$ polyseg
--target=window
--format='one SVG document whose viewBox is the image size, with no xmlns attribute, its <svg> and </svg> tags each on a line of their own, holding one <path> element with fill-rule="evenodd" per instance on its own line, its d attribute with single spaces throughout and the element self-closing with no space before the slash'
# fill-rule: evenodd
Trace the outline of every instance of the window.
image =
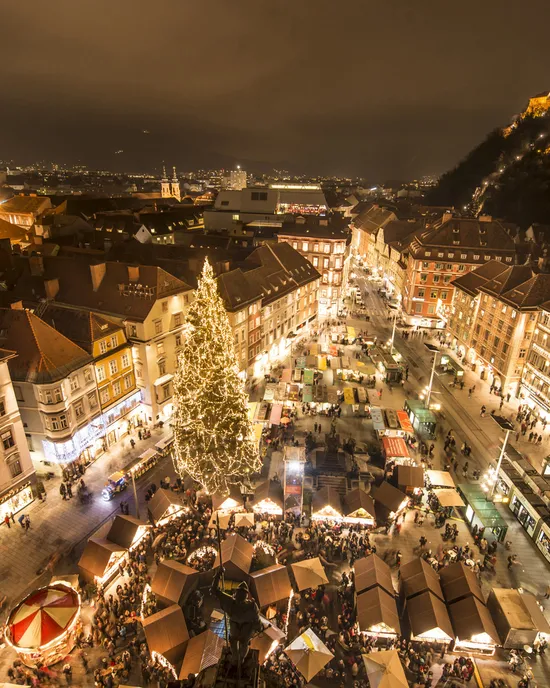
<svg viewBox="0 0 550 688">
<path fill-rule="evenodd" d="M 313 259 L 313 266 L 317 268 L 319 265 L 319 258 L 316 256 L 314 256 Z"/>
<path fill-rule="evenodd" d="M 137 337 L 137 326 L 132 324 L 131 324 L 127 326 L 128 331 L 128 335 L 131 337 Z"/>
<path fill-rule="evenodd" d="M 179 334 L 175 336 L 175 343 L 176 347 L 180 347 L 182 344 L 182 338 L 180 334 Z"/>
<path fill-rule="evenodd" d="M 124 353 L 121 359 L 123 369 L 124 368 L 126 368 L 130 366 L 130 358 L 128 353 Z"/>
<path fill-rule="evenodd" d="M 74 391 L 78 389 L 79 387 L 78 377 L 76 375 L 70 378 L 70 387 L 71 391 Z"/>
<path fill-rule="evenodd" d="M 447 263 L 446 266 L 446 270 L 451 271 L 452 271 L 453 267 L 453 266 L 451 263 Z M 450 258 L 454 257 L 454 253 L 450 253 L 448 254 L 449 258 Z"/>
<path fill-rule="evenodd" d="M 425 251 L 425 256 L 429 256 L 427 257 L 431 256 L 431 251 Z"/>
<path fill-rule="evenodd" d="M 75 403 L 74 408 L 75 416 L 77 420 L 84 416 L 84 409 L 82 401 L 78 401 L 80 402 Z"/>
<path fill-rule="evenodd" d="M 448 292 L 444 290 L 442 290 L 440 296 L 441 300 L 445 301 L 446 300 L 448 296 Z"/>
<path fill-rule="evenodd" d="M 155 334 L 161 334 L 162 332 L 162 321 L 160 320 L 156 320 L 154 323 L 154 328 Z"/>
<path fill-rule="evenodd" d="M 99 345 L 100 347 L 100 352 L 101 354 L 105 354 L 107 351 L 108 350 L 107 343 L 105 340 L 101 340 Z"/>
<path fill-rule="evenodd" d="M 97 378 L 99 382 L 104 381 L 105 379 L 105 370 L 103 366 L 99 366 L 96 368 L 97 374 Z"/>
<path fill-rule="evenodd" d="M 484 258 L 485 261 L 490 261 L 491 258 L 489 257 L 491 256 L 485 255 Z"/>
<path fill-rule="evenodd" d="M 519 358 L 525 358 L 526 352 L 526 350 L 524 349 L 520 349 L 519 354 Z"/>
<path fill-rule="evenodd" d="M 423 298 L 425 294 L 425 289 L 421 288 L 418 291 L 418 297 Z"/>
<path fill-rule="evenodd" d="M 517 313 L 516 311 L 512 311 L 511 315 L 512 319 L 515 319 L 517 317 Z"/>
<path fill-rule="evenodd" d="M 479 260 L 480 256 L 481 255 L 475 254 L 473 256 L 474 261 L 475 260 Z"/>
<path fill-rule="evenodd" d="M 251 195 L 251 200 L 254 201 L 267 201 L 268 196 L 267 192 L 252 192 Z"/>
<path fill-rule="evenodd" d="M 461 272 L 465 271 L 465 266 L 463 265 L 459 265 L 458 268 L 458 272 Z"/>
<path fill-rule="evenodd" d="M 182 324 L 182 313 L 176 313 L 174 316 L 174 326 L 177 327 L 181 326 Z"/>
<path fill-rule="evenodd" d="M 330 253 L 330 244 L 326 243 L 324 245 L 324 253 L 326 254 Z"/>
<path fill-rule="evenodd" d="M 157 348 L 157 355 L 162 355 L 165 353 L 164 346 L 164 342 L 162 341 L 160 342 L 158 342 L 156 346 Z"/>
<path fill-rule="evenodd" d="M 163 313 L 167 313 L 168 311 L 168 301 L 164 300 L 166 301 L 163 301 L 161 307 L 162 305 L 162 311 Z"/>
<path fill-rule="evenodd" d="M 227 206 L 229 205 L 229 201 L 227 200 L 222 200 L 221 202 L 221 206 Z"/>
<path fill-rule="evenodd" d="M 166 361 L 163 359 L 158 362 L 159 373 L 159 377 L 161 377 L 166 374 Z M 235 337 L 236 339 L 235 343 L 238 344 L 238 335 L 237 333 Z"/>
<path fill-rule="evenodd" d="M 306 252 L 309 250 L 309 242 L 303 242 L 302 245 L 302 249 L 305 253 Z"/>
<path fill-rule="evenodd" d="M 428 307 L 428 314 L 433 315 L 431 314 L 435 314 L 435 304 L 429 304 Z"/>
<path fill-rule="evenodd" d="M 441 263 L 436 263 L 435 265 L 435 269 L 439 271 L 441 271 L 443 268 L 443 264 Z M 440 258 L 443 254 L 439 254 Z"/>
<path fill-rule="evenodd" d="M 104 388 L 100 393 L 101 402 L 102 404 L 106 404 L 109 402 L 110 398 L 109 390 L 108 388 Z"/>
<path fill-rule="evenodd" d="M 434 274 L 433 277 L 433 283 L 439 283 L 440 279 L 440 275 L 436 274 Z"/>
<path fill-rule="evenodd" d="M 93 381 L 92 373 L 91 369 L 87 368 L 84 371 L 84 378 L 86 383 L 89 383 Z"/>
<path fill-rule="evenodd" d="M 429 262 L 425 261 L 423 261 L 422 266 L 423 269 L 429 269 Z"/>
<path fill-rule="evenodd" d="M 292 246 L 296 251 L 298 248 L 298 242 L 294 241 L 293 243 L 292 241 Z"/>
<path fill-rule="evenodd" d="M 415 312 L 418 313 L 422 313 L 422 303 L 415 303 Z"/>
<path fill-rule="evenodd" d="M 170 382 L 163 384 L 161 390 L 162 388 L 163 400 L 167 399 L 171 396 L 170 391 Z"/>
<path fill-rule="evenodd" d="M 32 435 L 28 434 L 26 434 L 27 445 L 30 452 L 34 451 Z"/>
<path fill-rule="evenodd" d="M 448 284 L 450 281 L 452 276 L 450 275 L 444 275 L 444 280 L 443 280 L 445 284 Z"/>
<path fill-rule="evenodd" d="M 93 409 L 97 407 L 97 398 L 95 392 L 91 392 L 87 395 L 88 401 L 88 403 L 91 409 Z"/>
<path fill-rule="evenodd" d="M 11 477 L 14 478 L 23 473 L 20 461 L 17 454 L 15 456 L 10 458 L 10 459 L 7 463 L 10 473 Z"/>
<path fill-rule="evenodd" d="M 240 217 L 241 216 L 237 213 L 235 214 L 233 214 L 232 217 L 233 221 L 239 221 Z"/>
<path fill-rule="evenodd" d="M 420 279 L 421 283 L 426 283 L 427 281 L 427 274 L 423 273 L 420 275 Z"/>
<path fill-rule="evenodd" d="M 314 243 L 313 250 L 315 252 L 319 252 L 319 243 Z"/>
<path fill-rule="evenodd" d="M 6 415 L 5 402 L 3 398 L 1 399 L 0 400 L 0 416 L 4 416 Z"/>
<path fill-rule="evenodd" d="M 116 360 L 112 360 L 110 361 L 109 362 L 109 366 L 110 374 L 113 375 L 117 373 L 118 369 L 118 365 Z"/>
<path fill-rule="evenodd" d="M 329 268 L 329 260 L 328 258 L 324 258 L 323 261 L 323 267 L 325 268 Z"/>
<path fill-rule="evenodd" d="M 126 375 L 124 378 L 124 382 L 125 388 L 126 390 L 130 389 L 133 385 L 133 382 L 132 375 Z"/>
<path fill-rule="evenodd" d="M 59 416 L 59 422 L 61 429 L 65 429 L 69 427 L 68 419 L 66 414 L 63 414 Z"/>
<path fill-rule="evenodd" d="M 13 385 L 13 387 L 15 395 L 17 401 L 24 401 L 23 393 L 22 392 L 21 387 L 17 385 Z"/>
<path fill-rule="evenodd" d="M 512 262 L 512 258 L 510 257 L 506 257 L 505 260 L 507 262 Z"/>
<path fill-rule="evenodd" d="M 439 298 L 438 297 L 438 291 L 436 290 L 431 290 L 430 293 L 430 298 L 435 299 Z"/>
<path fill-rule="evenodd" d="M 12 433 L 11 429 L 9 429 L 0 434 L 0 438 L 2 442 L 3 448 L 5 451 L 15 446 L 15 442 Z"/>
<path fill-rule="evenodd" d="M 497 336 L 495 336 L 494 339 L 494 347 L 497 348 L 499 347 L 500 343 L 500 338 Z"/>
<path fill-rule="evenodd" d="M 120 381 L 116 381 L 113 385 L 113 395 L 115 396 L 119 396 L 121 393 L 122 392 L 121 385 Z"/>
<path fill-rule="evenodd" d="M 467 258 L 467 254 L 461 254 L 461 259 L 464 260 Z"/>
</svg>

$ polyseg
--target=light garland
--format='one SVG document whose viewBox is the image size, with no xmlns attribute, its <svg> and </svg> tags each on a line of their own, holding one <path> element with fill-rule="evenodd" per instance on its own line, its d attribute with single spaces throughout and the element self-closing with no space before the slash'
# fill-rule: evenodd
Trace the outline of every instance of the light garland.
<svg viewBox="0 0 550 688">
<path fill-rule="evenodd" d="M 294 596 L 294 591 L 295 590 L 291 589 L 287 607 L 287 612 L 284 631 L 285 635 L 285 637 L 288 637 L 288 629 L 290 617 L 290 613 L 292 600 Z"/>
<path fill-rule="evenodd" d="M 195 295 L 186 317 L 186 334 L 178 361 L 178 367 L 174 380 L 174 463 L 176 471 L 182 478 L 188 475 L 203 485 L 207 492 L 227 494 L 231 484 L 241 484 L 246 477 L 262 468 L 251 422 L 248 415 L 248 400 L 243 381 L 239 376 L 234 346 L 234 337 L 222 299 L 219 294 L 211 265 L 206 259 Z"/>
<path fill-rule="evenodd" d="M 194 551 L 188 556 L 187 563 L 188 565 L 193 566 L 194 561 L 204 559 L 207 555 L 217 556 L 218 552 L 214 547 L 206 545 Z"/>
<path fill-rule="evenodd" d="M 152 590 L 151 585 L 147 583 L 144 588 L 142 595 L 140 613 L 140 618 L 143 624 L 145 618 L 144 611 L 146 605 L 148 601 L 148 595 Z"/>
<path fill-rule="evenodd" d="M 158 663 L 164 668 L 169 670 L 173 676 L 176 681 L 178 680 L 178 675 L 175 668 L 163 655 L 156 651 L 151 651 L 151 657 L 153 661 Z"/>
<path fill-rule="evenodd" d="M 261 549 L 265 554 L 272 556 L 275 558 L 276 563 L 278 563 L 276 553 L 274 548 L 269 544 L 262 540 L 258 540 L 260 541 L 255 542 L 253 546 L 254 552 L 255 554 L 257 549 Z"/>
</svg>

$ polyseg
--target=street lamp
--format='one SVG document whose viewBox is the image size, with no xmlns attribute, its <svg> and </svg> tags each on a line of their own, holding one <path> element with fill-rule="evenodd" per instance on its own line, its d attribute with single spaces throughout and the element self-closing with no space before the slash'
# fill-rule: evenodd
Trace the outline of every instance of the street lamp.
<svg viewBox="0 0 550 688">
<path fill-rule="evenodd" d="M 430 380 L 427 391 L 426 404 L 426 408 L 429 409 L 430 407 L 430 399 L 432 391 L 433 380 L 434 378 L 436 365 L 437 355 L 441 350 L 436 346 L 428 343 L 424 343 L 424 345 L 433 355 L 433 363 L 430 378 Z"/>
<path fill-rule="evenodd" d="M 398 315 L 398 311 L 396 307 L 393 312 L 394 312 L 394 316 L 392 333 L 390 343 L 390 355 L 391 355 L 393 351 L 397 319 Z"/>
<path fill-rule="evenodd" d="M 492 477 L 493 483 L 488 498 L 492 502 L 497 485 L 502 462 L 504 457 L 506 448 L 510 433 L 514 430 L 513 424 L 507 419 L 501 416 L 491 413 L 491 417 L 499 426 L 499 427 L 506 432 L 496 468 Z"/>
</svg>

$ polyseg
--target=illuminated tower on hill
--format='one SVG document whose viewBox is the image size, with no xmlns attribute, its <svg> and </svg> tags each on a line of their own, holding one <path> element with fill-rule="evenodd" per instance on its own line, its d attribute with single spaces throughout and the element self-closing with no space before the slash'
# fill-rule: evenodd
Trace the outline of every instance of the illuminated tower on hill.
<svg viewBox="0 0 550 688">
<path fill-rule="evenodd" d="M 171 196 L 175 198 L 179 201 L 181 201 L 181 197 L 180 184 L 177 177 L 176 168 L 174 165 L 173 170 L 173 176 L 171 182 Z"/>
<path fill-rule="evenodd" d="M 167 176 L 165 167 L 163 165 L 163 172 L 161 182 L 161 198 L 170 198 L 172 195 L 169 181 Z"/>
</svg>

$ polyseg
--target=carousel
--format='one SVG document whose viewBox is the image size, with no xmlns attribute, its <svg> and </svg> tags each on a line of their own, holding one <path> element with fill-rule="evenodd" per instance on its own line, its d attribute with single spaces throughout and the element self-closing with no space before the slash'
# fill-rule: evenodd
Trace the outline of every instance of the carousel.
<svg viewBox="0 0 550 688">
<path fill-rule="evenodd" d="M 64 659 L 74 647 L 76 632 L 79 623 L 81 604 L 80 597 L 76 590 L 66 583 L 56 582 L 46 587 L 38 589 L 23 599 L 11 612 L 7 620 L 5 637 L 6 641 L 17 653 L 22 662 L 26 665 L 33 668 L 43 665 L 52 665 Z"/>
</svg>

